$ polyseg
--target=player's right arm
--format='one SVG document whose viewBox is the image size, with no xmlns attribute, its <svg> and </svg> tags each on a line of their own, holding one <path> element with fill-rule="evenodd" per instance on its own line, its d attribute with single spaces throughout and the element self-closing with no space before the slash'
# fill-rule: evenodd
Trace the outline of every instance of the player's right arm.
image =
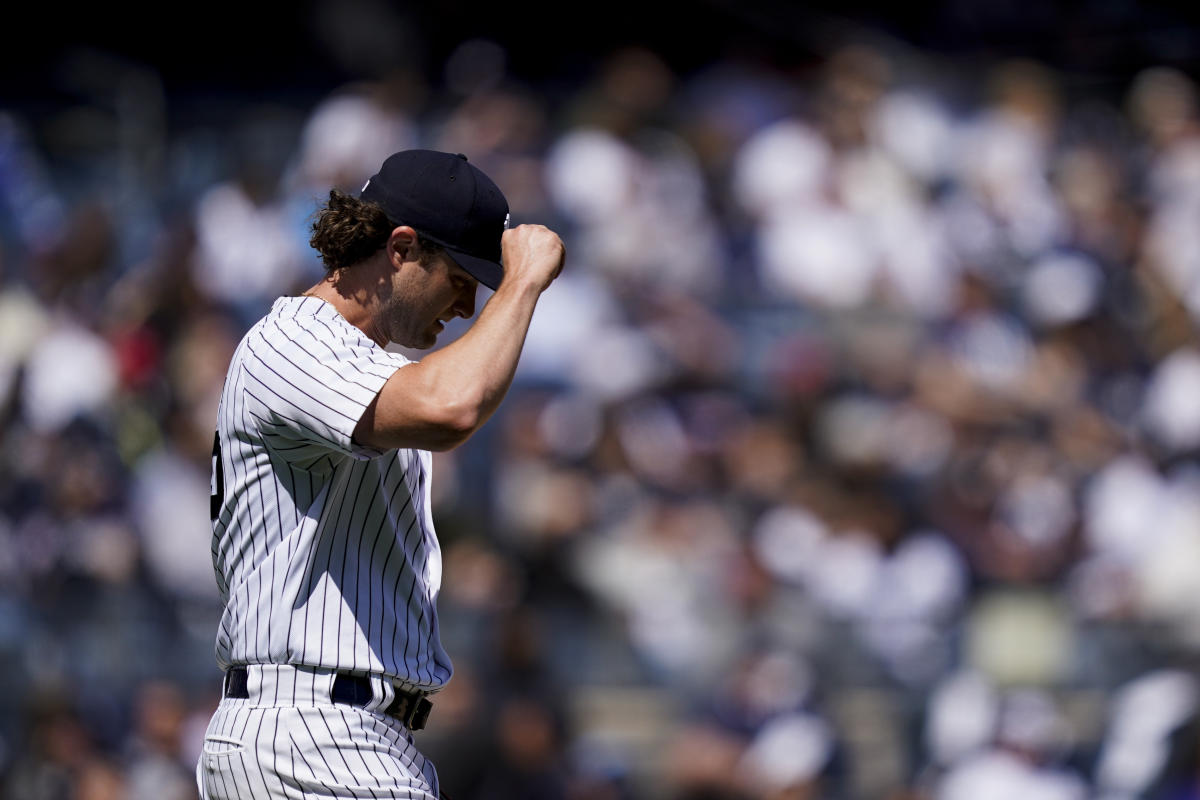
<svg viewBox="0 0 1200 800">
<path fill-rule="evenodd" d="M 354 442 L 381 450 L 400 448 L 447 450 L 464 443 L 494 412 L 510 387 L 538 297 L 562 270 L 565 253 L 560 237 L 541 225 L 524 225 L 505 231 L 502 240 L 502 259 L 505 266 L 505 278 L 469 330 L 458 340 L 412 364 L 395 371 L 366 410 L 354 430 Z"/>
</svg>

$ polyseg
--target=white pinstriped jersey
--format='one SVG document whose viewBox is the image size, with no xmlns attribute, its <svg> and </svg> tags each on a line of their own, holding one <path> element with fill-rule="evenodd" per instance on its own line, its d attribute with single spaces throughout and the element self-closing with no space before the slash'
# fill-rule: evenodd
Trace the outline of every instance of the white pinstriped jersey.
<svg viewBox="0 0 1200 800">
<path fill-rule="evenodd" d="M 213 463 L 213 561 L 224 610 L 216 641 L 217 660 L 224 669 L 234 664 L 275 663 L 382 674 L 409 689 L 435 691 L 449 680 L 452 666 L 440 643 L 435 604 L 441 581 L 441 558 L 430 509 L 430 452 L 415 450 L 378 451 L 352 442 L 352 433 L 363 412 L 395 370 L 411 362 L 401 355 L 387 352 L 344 319 L 334 306 L 312 296 L 278 298 L 267 315 L 252 327 L 235 351 L 221 398 Z"/>
</svg>

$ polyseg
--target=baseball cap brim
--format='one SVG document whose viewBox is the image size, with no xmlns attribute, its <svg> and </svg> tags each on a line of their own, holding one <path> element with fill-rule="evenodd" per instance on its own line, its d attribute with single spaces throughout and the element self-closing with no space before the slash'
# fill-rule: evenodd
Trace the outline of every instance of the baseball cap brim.
<svg viewBox="0 0 1200 800">
<path fill-rule="evenodd" d="M 481 283 L 494 291 L 500 286 L 504 273 L 501 264 L 460 251 L 446 245 L 445 249 L 448 256 L 463 269 Z"/>
</svg>

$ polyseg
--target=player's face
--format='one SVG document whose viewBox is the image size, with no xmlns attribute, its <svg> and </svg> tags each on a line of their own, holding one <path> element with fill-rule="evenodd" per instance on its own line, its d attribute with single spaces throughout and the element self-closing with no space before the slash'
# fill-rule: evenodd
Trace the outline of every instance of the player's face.
<svg viewBox="0 0 1200 800">
<path fill-rule="evenodd" d="M 456 317 L 470 318 L 474 313 L 478 281 L 443 253 L 430 265 L 409 273 L 409 280 L 396 287 L 390 317 L 391 339 L 400 345 L 426 350 L 434 345 L 446 322 Z"/>
</svg>

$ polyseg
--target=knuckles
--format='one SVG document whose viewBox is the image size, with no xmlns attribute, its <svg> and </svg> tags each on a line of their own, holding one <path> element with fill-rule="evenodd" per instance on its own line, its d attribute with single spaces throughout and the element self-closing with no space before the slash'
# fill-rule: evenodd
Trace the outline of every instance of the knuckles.
<svg viewBox="0 0 1200 800">
<path fill-rule="evenodd" d="M 541 250 L 560 253 L 564 252 L 564 246 L 560 237 L 550 229 L 540 224 L 523 224 L 505 231 L 502 235 L 501 246 L 505 252 L 513 250 L 524 250 L 534 252 Z"/>
</svg>

